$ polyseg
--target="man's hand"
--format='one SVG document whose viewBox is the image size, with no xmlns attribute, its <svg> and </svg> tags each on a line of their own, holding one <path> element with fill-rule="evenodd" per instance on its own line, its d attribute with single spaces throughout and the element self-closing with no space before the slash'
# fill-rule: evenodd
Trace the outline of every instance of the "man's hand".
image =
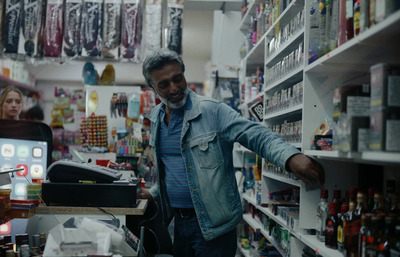
<svg viewBox="0 0 400 257">
<path fill-rule="evenodd" d="M 141 191 L 137 194 L 139 195 L 137 195 L 139 199 L 147 199 L 152 201 L 153 199 L 152 195 L 150 194 L 149 189 L 143 188 L 141 188 Z"/>
<path fill-rule="evenodd" d="M 325 181 L 325 177 L 324 170 L 321 164 L 315 160 L 303 154 L 296 154 L 289 158 L 287 162 L 286 166 L 295 176 L 311 186 L 313 185 L 313 181 L 318 181 L 319 185 L 323 185 Z"/>
</svg>

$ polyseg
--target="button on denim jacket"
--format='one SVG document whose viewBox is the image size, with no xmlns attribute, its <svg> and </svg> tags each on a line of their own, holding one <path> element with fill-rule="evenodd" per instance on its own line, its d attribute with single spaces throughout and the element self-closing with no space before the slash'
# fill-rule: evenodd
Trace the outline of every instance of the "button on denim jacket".
<svg viewBox="0 0 400 257">
<path fill-rule="evenodd" d="M 190 90 L 189 96 L 192 102 L 192 109 L 185 110 L 181 138 L 181 149 L 186 169 L 187 177 L 193 203 L 201 229 L 203 235 L 206 240 L 211 240 L 235 228 L 242 221 L 242 207 L 234 170 L 232 152 L 234 142 L 237 142 L 273 163 L 283 168 L 288 158 L 299 152 L 296 148 L 285 143 L 277 134 L 272 132 L 262 125 L 244 118 L 240 114 L 224 103 L 217 100 L 198 95 Z M 161 163 L 157 146 L 160 124 L 159 116 L 162 103 L 154 108 L 150 116 L 151 126 L 150 145 L 152 149 L 157 172 L 157 181 L 150 191 L 154 199 L 161 202 L 161 210 L 166 227 L 171 220 L 174 213 L 169 204 L 164 178 L 164 170 Z"/>
</svg>

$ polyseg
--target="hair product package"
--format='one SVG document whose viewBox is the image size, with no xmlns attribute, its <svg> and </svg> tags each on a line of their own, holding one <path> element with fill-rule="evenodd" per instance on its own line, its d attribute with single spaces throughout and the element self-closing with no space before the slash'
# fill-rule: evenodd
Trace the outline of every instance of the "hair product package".
<svg viewBox="0 0 400 257">
<path fill-rule="evenodd" d="M 24 0 L 6 0 L 5 10 L 4 29 L 4 52 L 11 54 L 18 54 L 19 35 L 19 31 L 21 22 L 21 18 L 22 2 L 20 2 Z"/>
<path fill-rule="evenodd" d="M 142 29 L 142 2 L 139 0 L 124 0 L 122 7 L 122 18 L 121 41 L 121 56 L 123 60 L 137 62 L 141 62 L 141 51 Z"/>
<path fill-rule="evenodd" d="M 146 0 L 146 11 L 145 9 L 146 16 L 146 42 L 145 47 L 146 45 L 146 53 L 148 54 L 152 52 L 161 48 L 162 46 L 162 0 Z"/>
<path fill-rule="evenodd" d="M 46 12 L 46 17 L 44 39 L 44 57 L 61 57 L 62 48 L 63 32 L 63 0 L 48 0 Z"/>
<path fill-rule="evenodd" d="M 23 7 L 21 13 L 21 25 L 19 41 L 19 45 L 18 54 L 24 54 L 30 57 L 42 56 L 41 49 L 38 45 L 40 41 L 40 29 L 42 21 L 42 0 L 24 0 Z"/>
<path fill-rule="evenodd" d="M 65 27 L 64 25 L 63 42 L 63 47 L 62 56 L 64 57 L 73 58 L 79 56 L 80 32 L 80 26 L 82 10 L 82 0 L 66 0 L 65 4 L 64 21 Z"/>
<path fill-rule="evenodd" d="M 86 57 L 97 57 L 101 56 L 102 47 L 102 39 L 101 35 L 102 23 L 102 0 L 84 0 L 82 8 L 81 34 L 80 40 L 81 56 Z"/>
<path fill-rule="evenodd" d="M 167 48 L 176 52 L 179 54 L 182 54 L 182 41 L 183 19 L 183 12 L 184 8 L 183 1 L 172 0 L 168 0 L 168 4 L 167 31 Z"/>
<path fill-rule="evenodd" d="M 104 4 L 103 29 L 103 58 L 110 59 L 119 59 L 119 53 L 121 34 L 121 8 L 122 0 L 105 0 Z"/>
</svg>

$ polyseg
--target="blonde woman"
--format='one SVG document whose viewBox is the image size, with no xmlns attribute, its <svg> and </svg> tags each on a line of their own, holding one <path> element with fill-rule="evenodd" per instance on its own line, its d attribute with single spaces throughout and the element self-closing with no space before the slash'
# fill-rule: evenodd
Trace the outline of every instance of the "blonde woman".
<svg viewBox="0 0 400 257">
<path fill-rule="evenodd" d="M 20 90 L 12 86 L 8 86 L 1 92 L 0 101 L 0 118 L 3 119 L 7 119 L 18 120 L 22 109 L 23 94 Z"/>
</svg>

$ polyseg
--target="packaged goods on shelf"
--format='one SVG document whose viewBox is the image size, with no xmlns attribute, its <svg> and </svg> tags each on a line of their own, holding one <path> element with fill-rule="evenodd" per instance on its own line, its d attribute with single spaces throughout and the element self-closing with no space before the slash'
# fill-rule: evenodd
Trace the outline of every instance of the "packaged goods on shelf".
<svg viewBox="0 0 400 257">
<path fill-rule="evenodd" d="M 400 124 L 400 103 L 399 99 L 400 77 L 400 67 L 381 63 L 371 66 L 371 85 L 370 118 L 369 145 L 369 150 L 390 151 L 400 151 L 400 136 L 397 132 Z"/>
<path fill-rule="evenodd" d="M 155 50 L 161 48 L 162 44 L 162 9 L 161 0 L 157 0 L 153 1 L 146 1 L 146 6 L 145 10 L 146 14 L 146 53 L 150 53 Z"/>
<path fill-rule="evenodd" d="M 80 39 L 80 24 L 82 13 L 82 0 L 66 0 L 65 5 L 65 11 L 64 22 L 65 26 L 64 28 L 63 43 L 63 47 L 62 56 L 68 57 L 72 58 L 78 56 L 79 51 Z"/>
<path fill-rule="evenodd" d="M 370 85 L 366 84 L 361 85 L 343 85 L 340 87 L 335 89 L 333 103 L 334 101 L 333 120 L 332 128 L 333 130 L 333 149 L 346 152 L 353 151 L 361 151 L 366 150 L 367 141 L 367 135 L 369 126 L 370 106 Z"/>
<path fill-rule="evenodd" d="M 167 36 L 166 40 L 168 49 L 172 50 L 178 53 L 178 54 L 182 54 L 182 43 L 183 21 L 183 15 L 184 9 L 183 0 L 182 2 L 175 0 L 168 0 L 167 21 Z"/>
<path fill-rule="evenodd" d="M 42 24 L 44 21 L 42 13 L 46 10 L 42 10 L 43 5 L 41 0 L 27 0 L 23 2 L 23 8 L 21 11 L 21 27 L 20 31 L 18 53 L 20 54 L 24 54 L 30 57 L 41 57 L 43 53 L 42 50 L 43 45 L 41 39 L 43 31 L 42 28 Z"/>
<path fill-rule="evenodd" d="M 46 17 L 45 25 L 44 42 L 44 57 L 61 57 L 63 37 L 63 30 L 64 26 L 63 21 L 64 9 L 63 0 L 50 0 L 47 2 Z"/>
<path fill-rule="evenodd" d="M 120 24 L 121 16 L 121 8 L 122 0 L 106 0 L 104 3 L 103 29 L 103 48 L 102 54 L 103 58 L 110 59 L 118 59 L 119 55 L 119 51 L 121 30 L 121 22 Z"/>
<path fill-rule="evenodd" d="M 142 2 L 139 0 L 131 0 L 127 1 L 124 1 L 122 5 L 122 23 L 123 25 L 121 29 L 121 58 L 128 61 L 139 62 L 141 59 L 141 50 L 142 28 Z"/>
<path fill-rule="evenodd" d="M 102 1 L 98 0 L 83 0 L 82 8 L 81 29 L 80 46 L 81 56 L 86 57 L 97 57 L 101 56 L 102 48 L 102 35 L 101 33 L 103 24 L 102 23 L 102 12 L 103 8 Z"/>
</svg>

